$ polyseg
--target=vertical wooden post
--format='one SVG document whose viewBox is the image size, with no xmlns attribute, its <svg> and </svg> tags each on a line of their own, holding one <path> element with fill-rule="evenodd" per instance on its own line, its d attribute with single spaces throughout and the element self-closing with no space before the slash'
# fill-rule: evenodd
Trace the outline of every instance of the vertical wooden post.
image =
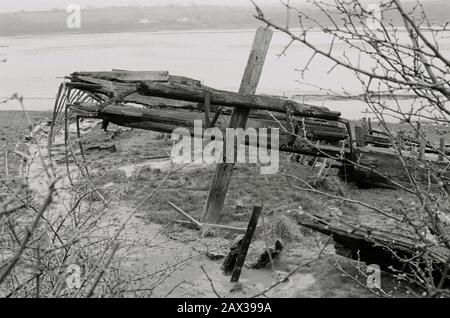
<svg viewBox="0 0 450 318">
<path fill-rule="evenodd" d="M 362 124 L 363 134 L 365 135 L 369 135 L 369 131 L 366 118 L 364 118 L 366 117 L 362 118 Z"/>
<path fill-rule="evenodd" d="M 373 131 L 372 127 L 371 118 L 368 118 L 368 126 L 369 134 L 372 135 L 373 135 Z"/>
<path fill-rule="evenodd" d="M 421 124 L 420 122 L 417 122 L 417 130 L 415 135 L 418 143 L 419 141 L 420 143 L 419 138 L 420 138 Z"/>
<path fill-rule="evenodd" d="M 205 95 L 204 110 L 205 108 L 205 127 L 208 128 L 209 128 L 211 124 L 210 115 L 211 106 L 210 101 L 210 96 L 208 92 L 206 92 Z"/>
<path fill-rule="evenodd" d="M 359 147 L 364 147 L 364 137 L 363 128 L 359 126 L 355 126 L 355 132 L 356 146 Z"/>
<path fill-rule="evenodd" d="M 5 149 L 5 175 L 7 179 L 9 176 L 9 170 L 8 155 L 9 154 L 8 149 Z"/>
<path fill-rule="evenodd" d="M 238 282 L 239 280 L 242 269 L 247 253 L 249 247 L 253 236 L 257 226 L 258 221 L 262 208 L 263 207 L 255 206 L 250 219 L 247 230 L 240 246 L 239 253 L 236 260 L 235 266 L 232 275 L 230 282 Z"/>
<path fill-rule="evenodd" d="M 426 140 L 424 138 L 420 138 L 419 143 L 420 141 L 419 152 L 419 159 L 423 159 L 425 154 L 426 144 Z"/>
<path fill-rule="evenodd" d="M 402 148 L 403 150 L 403 132 L 397 132 L 396 137 L 396 141 L 397 145 L 401 151 Z"/>
<path fill-rule="evenodd" d="M 438 155 L 438 161 L 442 161 L 444 160 L 445 148 L 445 136 L 442 136 L 440 139 L 439 151 L 440 151 Z"/>
<path fill-rule="evenodd" d="M 259 27 L 256 32 L 253 44 L 244 74 L 241 83 L 239 92 L 245 94 L 254 94 L 258 85 L 273 32 L 270 30 Z M 202 218 L 202 222 L 211 223 L 216 223 L 218 220 L 222 211 L 226 195 L 229 185 L 234 167 L 234 163 L 228 163 L 224 162 L 217 166 L 205 205 Z M 229 126 L 232 128 L 241 128 L 245 129 L 250 109 L 247 108 L 235 107 L 232 113 Z M 224 148 L 224 157 L 226 152 Z"/>
</svg>

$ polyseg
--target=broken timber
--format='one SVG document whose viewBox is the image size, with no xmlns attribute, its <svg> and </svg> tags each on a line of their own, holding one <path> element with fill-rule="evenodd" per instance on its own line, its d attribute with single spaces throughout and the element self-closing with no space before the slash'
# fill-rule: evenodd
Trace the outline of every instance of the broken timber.
<svg viewBox="0 0 450 318">
<path fill-rule="evenodd" d="M 377 264 L 385 271 L 400 270 L 404 271 L 413 270 L 418 270 L 409 262 L 413 259 L 421 259 L 432 264 L 433 272 L 433 276 L 439 281 L 442 276 L 442 271 L 450 256 L 449 250 L 443 246 L 435 244 L 429 241 L 425 249 L 424 242 L 413 236 L 414 230 L 406 228 L 404 224 L 399 223 L 393 226 L 385 224 L 376 228 L 364 225 L 359 222 L 322 217 L 322 216 L 303 213 L 298 213 L 296 217 L 298 224 L 331 237 L 332 236 L 335 243 L 336 252 L 342 256 L 364 262 L 367 264 Z"/>
</svg>

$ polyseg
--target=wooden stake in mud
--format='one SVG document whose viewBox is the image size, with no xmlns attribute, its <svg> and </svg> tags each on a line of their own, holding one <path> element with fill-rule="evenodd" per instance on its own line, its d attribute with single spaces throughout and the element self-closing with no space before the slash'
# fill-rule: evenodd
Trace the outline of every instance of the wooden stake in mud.
<svg viewBox="0 0 450 318">
<path fill-rule="evenodd" d="M 419 159 L 423 159 L 425 155 L 426 147 L 426 140 L 424 138 L 420 138 L 419 145 Z"/>
<path fill-rule="evenodd" d="M 362 122 L 362 127 L 364 136 L 365 135 L 369 135 L 369 127 L 368 129 L 367 119 L 364 117 L 361 122 Z"/>
<path fill-rule="evenodd" d="M 442 161 L 444 160 L 445 146 L 445 136 L 443 136 L 440 138 L 440 142 L 439 149 L 440 151 L 438 155 L 438 161 Z"/>
<path fill-rule="evenodd" d="M 250 220 L 248 226 L 247 231 L 244 237 L 240 247 L 239 254 L 238 254 L 230 282 L 234 283 L 239 281 L 239 280 L 243 265 L 253 236 L 257 226 L 258 221 L 262 208 L 263 207 L 255 206 Z"/>
<path fill-rule="evenodd" d="M 420 138 L 421 127 L 421 123 L 419 122 L 417 122 L 417 127 L 415 136 L 417 140 Z"/>
<path fill-rule="evenodd" d="M 253 44 L 247 64 L 241 83 L 239 92 L 245 94 L 255 94 L 269 46 L 273 32 L 270 30 L 259 27 L 256 32 Z M 217 166 L 205 206 L 202 218 L 202 222 L 213 223 L 217 222 L 221 214 L 234 167 L 234 163 L 222 163 Z M 236 107 L 232 113 L 229 126 L 232 128 L 241 128 L 245 129 L 250 110 L 248 108 Z"/>
<path fill-rule="evenodd" d="M 368 125 L 369 135 L 373 135 L 373 130 L 371 120 L 371 118 L 368 118 Z"/>
<path fill-rule="evenodd" d="M 355 126 L 355 135 L 356 143 L 357 147 L 364 147 L 364 133 L 363 128 L 359 126 Z"/>
</svg>

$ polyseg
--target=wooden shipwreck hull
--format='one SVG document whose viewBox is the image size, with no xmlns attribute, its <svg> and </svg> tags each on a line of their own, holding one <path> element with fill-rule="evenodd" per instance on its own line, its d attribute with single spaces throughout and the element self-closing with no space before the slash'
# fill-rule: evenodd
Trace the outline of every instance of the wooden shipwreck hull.
<svg viewBox="0 0 450 318">
<path fill-rule="evenodd" d="M 247 127 L 259 128 L 280 129 L 280 142 L 279 149 L 283 151 L 318 156 L 329 155 L 338 158 L 351 153 L 349 146 L 343 147 L 348 137 L 348 123 L 340 119 L 340 113 L 331 111 L 323 107 L 304 104 L 282 98 L 264 95 L 249 95 L 215 89 L 202 85 L 200 81 L 185 77 L 171 75 L 167 72 L 147 72 L 114 71 L 110 72 L 77 72 L 70 75 L 65 85 L 69 95 L 66 99 L 68 108 L 76 115 L 101 119 L 118 125 L 169 133 L 178 127 L 188 128 L 193 135 L 194 121 L 201 121 L 204 128 L 216 127 L 220 129 L 226 129 L 234 106 L 244 107 L 251 110 Z M 62 111 L 61 102 L 55 104 L 55 121 Z M 292 135 L 297 134 L 307 138 L 297 138 Z"/>
<path fill-rule="evenodd" d="M 68 81 L 62 84 L 55 105 L 53 121 L 59 129 L 64 117 L 74 115 L 103 119 L 106 127 L 109 122 L 124 126 L 170 133 L 177 127 L 188 128 L 193 135 L 194 121 L 201 121 L 204 128 L 216 127 L 220 129 L 227 129 L 233 107 L 248 108 L 250 113 L 246 128 L 280 128 L 280 140 L 279 149 L 286 152 L 331 158 L 342 163 L 347 181 L 351 179 L 363 186 L 374 186 L 393 187 L 391 180 L 402 183 L 408 183 L 409 179 L 397 155 L 390 150 L 355 145 L 348 121 L 340 117 L 340 113 L 322 107 L 301 103 L 283 98 L 264 95 L 251 95 L 215 89 L 204 85 L 199 81 L 186 77 L 172 75 L 165 71 L 134 71 L 114 70 L 110 72 L 76 72 L 67 77 Z M 413 172 L 426 182 L 429 181 L 427 168 L 420 168 Z"/>
</svg>

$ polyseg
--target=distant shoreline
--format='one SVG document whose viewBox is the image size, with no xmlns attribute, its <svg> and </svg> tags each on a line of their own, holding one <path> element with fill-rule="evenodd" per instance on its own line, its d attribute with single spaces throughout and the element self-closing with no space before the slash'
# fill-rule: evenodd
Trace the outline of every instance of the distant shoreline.
<svg viewBox="0 0 450 318">
<path fill-rule="evenodd" d="M 214 28 L 210 27 L 200 28 L 188 28 L 184 29 L 180 28 L 154 30 L 134 29 L 115 30 L 93 31 L 81 31 L 47 32 L 25 33 L 6 35 L 0 34 L 0 39 L 4 38 L 7 39 L 22 39 L 31 38 L 39 36 L 60 36 L 83 35 L 101 35 L 108 34 L 145 33 L 158 35 L 159 34 L 167 35 L 176 34 L 188 34 L 227 33 L 254 33 L 256 28 L 261 25 L 242 25 L 244 26 L 222 27 Z M 308 29 L 308 32 L 324 32 L 320 29 L 316 28 Z M 397 32 L 406 32 L 406 29 L 402 27 L 396 27 Z M 300 31 L 302 29 L 292 28 L 289 30 L 292 32 Z M 283 33 L 281 30 L 272 30 L 276 33 Z M 8 48 L 8 46 L 0 45 L 0 47 Z"/>
</svg>

